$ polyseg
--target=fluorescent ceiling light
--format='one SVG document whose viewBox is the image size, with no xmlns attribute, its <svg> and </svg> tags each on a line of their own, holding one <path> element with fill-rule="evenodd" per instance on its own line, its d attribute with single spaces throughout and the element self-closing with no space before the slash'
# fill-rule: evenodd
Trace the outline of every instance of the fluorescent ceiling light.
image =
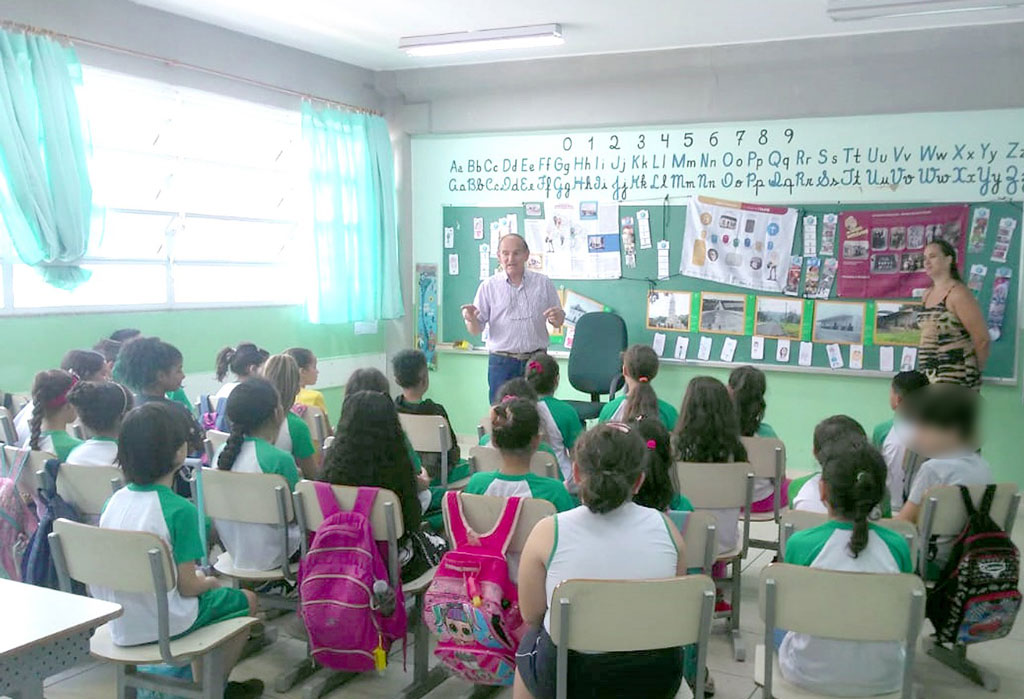
<svg viewBox="0 0 1024 699">
<path fill-rule="evenodd" d="M 1024 5 L 1024 0 L 828 0 L 827 13 L 835 21 L 858 20 L 864 19 L 941 14 L 1012 8 Z"/>
<path fill-rule="evenodd" d="M 411 56 L 435 56 L 497 50 L 562 45 L 564 41 L 559 23 L 518 27 L 407 37 L 400 38 L 399 48 Z"/>
</svg>

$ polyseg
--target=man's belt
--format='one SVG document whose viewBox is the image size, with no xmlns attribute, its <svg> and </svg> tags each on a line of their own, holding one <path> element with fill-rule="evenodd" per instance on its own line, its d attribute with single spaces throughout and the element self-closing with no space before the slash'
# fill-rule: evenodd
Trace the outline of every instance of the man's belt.
<svg viewBox="0 0 1024 699">
<path fill-rule="evenodd" d="M 536 350 L 524 353 L 518 353 L 502 351 L 492 351 L 489 353 L 514 359 L 520 361 L 525 361 L 538 352 L 545 351 L 542 349 L 538 349 Z"/>
</svg>

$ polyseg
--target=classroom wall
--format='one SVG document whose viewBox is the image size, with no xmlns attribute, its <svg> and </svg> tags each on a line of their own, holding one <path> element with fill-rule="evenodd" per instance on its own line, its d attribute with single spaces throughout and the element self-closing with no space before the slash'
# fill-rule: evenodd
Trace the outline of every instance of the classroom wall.
<svg viewBox="0 0 1024 699">
<path fill-rule="evenodd" d="M 1013 24 L 684 50 L 403 71 L 394 73 L 392 86 L 407 102 L 394 112 L 394 124 L 413 134 L 503 131 L 571 127 L 702 122 L 791 117 L 1024 107 L 1024 75 L 1018 62 L 1024 53 L 1024 26 Z M 887 380 L 770 372 L 767 419 L 787 443 L 792 470 L 811 468 L 810 442 L 814 423 L 840 411 L 857 418 L 868 430 L 889 416 Z M 446 405 L 459 433 L 471 433 L 486 408 L 486 357 L 441 353 L 430 396 Z M 1024 485 L 1024 470 L 1019 466 L 1020 428 L 1024 421 L 1020 387 L 986 386 L 986 438 L 984 451 L 998 477 Z M 666 365 L 654 386 L 662 397 L 678 406 L 688 379 L 701 373 L 725 378 L 724 371 Z M 413 243 L 416 260 L 439 248 L 441 231 L 413 227 Z M 574 392 L 563 386 L 558 395 L 568 398 Z"/>
</svg>

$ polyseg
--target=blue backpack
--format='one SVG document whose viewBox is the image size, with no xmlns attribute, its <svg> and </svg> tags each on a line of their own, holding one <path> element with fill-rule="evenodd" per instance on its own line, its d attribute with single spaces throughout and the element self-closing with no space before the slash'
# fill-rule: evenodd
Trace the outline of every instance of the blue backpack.
<svg viewBox="0 0 1024 699">
<path fill-rule="evenodd" d="M 57 519 L 62 518 L 77 522 L 83 521 L 78 510 L 58 495 L 56 489 L 56 480 L 60 462 L 56 459 L 48 459 L 45 465 L 38 492 L 39 499 L 45 507 L 40 514 L 38 527 L 29 542 L 21 563 L 21 576 L 22 582 L 53 589 L 59 589 L 59 583 L 50 548 L 48 536 L 53 530 L 53 524 Z M 72 592 L 85 595 L 85 586 L 76 581 L 72 581 Z"/>
</svg>

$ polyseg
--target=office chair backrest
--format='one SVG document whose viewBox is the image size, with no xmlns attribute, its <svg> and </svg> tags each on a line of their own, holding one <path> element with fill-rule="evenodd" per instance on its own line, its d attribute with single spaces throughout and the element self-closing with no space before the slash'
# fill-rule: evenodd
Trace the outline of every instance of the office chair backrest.
<svg viewBox="0 0 1024 699">
<path fill-rule="evenodd" d="M 612 382 L 621 372 L 621 353 L 628 347 L 628 334 L 624 320 L 619 315 L 608 312 L 595 312 L 583 315 L 576 323 L 573 343 L 568 362 L 568 376 L 570 384 L 579 391 L 592 395 L 608 393 Z"/>
</svg>

